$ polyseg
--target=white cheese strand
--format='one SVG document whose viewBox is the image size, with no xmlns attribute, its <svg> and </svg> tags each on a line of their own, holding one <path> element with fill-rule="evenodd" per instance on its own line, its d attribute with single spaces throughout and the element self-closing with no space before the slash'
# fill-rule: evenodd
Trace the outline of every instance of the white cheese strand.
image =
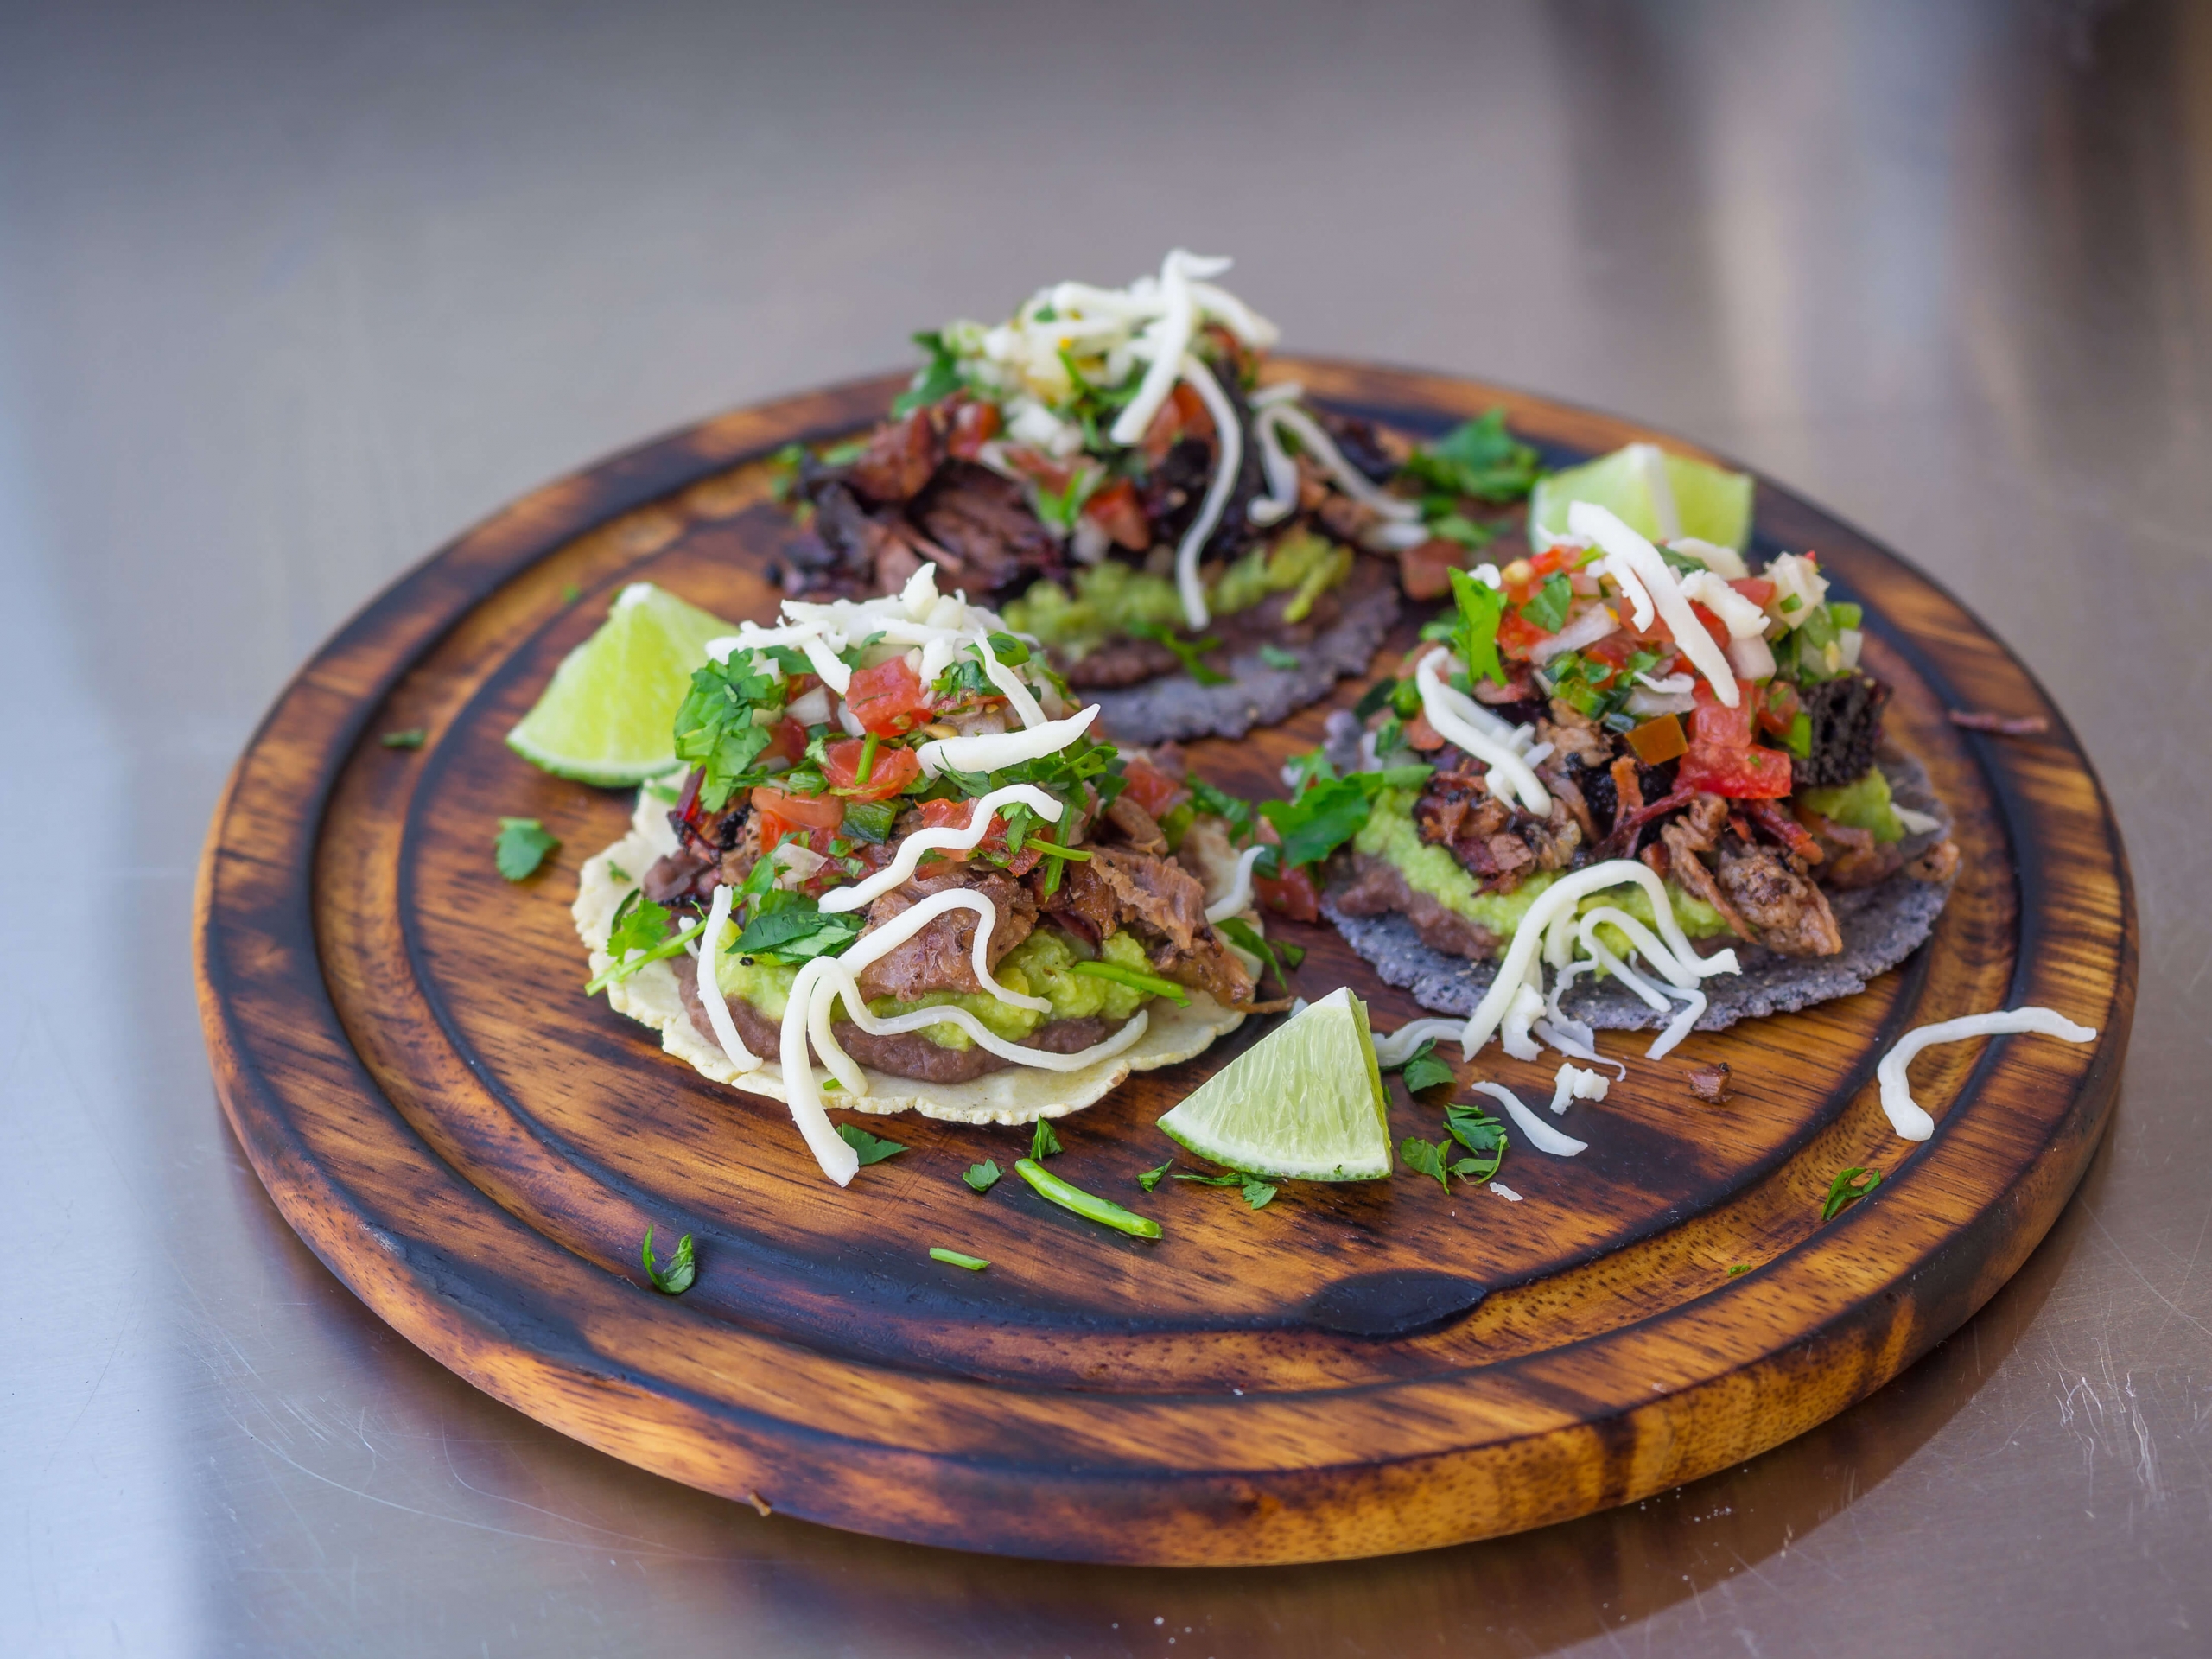
<svg viewBox="0 0 2212 1659">
<path fill-rule="evenodd" d="M 823 956 L 804 963 L 791 988 L 780 1032 L 779 1056 L 787 1107 L 793 1121 L 824 1173 L 840 1186 L 849 1185 L 859 1166 L 857 1154 L 840 1136 L 828 1117 L 808 1054 L 806 1013 L 816 987 L 834 959 Z"/>
<path fill-rule="evenodd" d="M 1675 918 L 1662 881 L 1644 865 L 1631 860 L 1611 860 L 1560 878 L 1537 897 L 1523 917 L 1497 975 L 1467 1023 L 1462 1041 L 1464 1053 L 1471 1058 L 1495 1035 L 1517 991 L 1524 985 L 1548 928 L 1591 893 L 1631 882 L 1645 887 L 1660 923 L 1661 932 L 1682 965 L 1700 976 L 1740 971 L 1732 949 L 1706 958 L 1698 957 Z"/>
<path fill-rule="evenodd" d="M 1325 429 L 1304 411 L 1284 401 L 1255 409 L 1253 423 L 1256 433 L 1262 435 L 1262 452 L 1269 480 L 1268 517 L 1262 518 L 1255 511 L 1248 514 L 1255 524 L 1274 523 L 1296 505 L 1296 466 L 1281 450 L 1278 429 L 1287 429 L 1344 493 L 1390 521 L 1405 524 L 1417 523 L 1421 514 L 1420 504 L 1386 493 L 1347 461 Z M 1282 489 L 1283 476 L 1275 468 L 1274 459 L 1280 456 L 1287 472 L 1288 491 Z"/>
<path fill-rule="evenodd" d="M 934 740 L 920 746 L 914 753 L 925 775 L 934 779 L 948 770 L 970 773 L 986 773 L 1042 758 L 1066 747 L 1083 735 L 1102 710 L 1094 704 L 1064 720 L 1030 725 L 1019 732 L 980 734 Z"/>
<path fill-rule="evenodd" d="M 1153 420 L 1171 393 L 1187 352 L 1195 321 L 1195 299 L 1188 279 L 1193 275 L 1213 276 L 1229 268 L 1227 260 L 1204 259 L 1176 248 L 1163 259 L 1157 290 L 1162 310 L 1146 327 L 1136 346 L 1149 352 L 1151 361 L 1135 394 L 1109 429 L 1109 437 L 1118 445 L 1132 448 L 1142 441 Z"/>
<path fill-rule="evenodd" d="M 1924 1141 L 1931 1136 L 1935 1121 L 1912 1097 L 1907 1070 L 1912 1059 L 1928 1046 L 1982 1036 L 2027 1033 L 2044 1034 L 2077 1043 L 2090 1042 L 2099 1035 L 2097 1029 L 2079 1026 L 2049 1007 L 2031 1005 L 2009 1010 L 1967 1016 L 1919 1027 L 1906 1033 L 1880 1061 L 1878 1069 L 1881 1103 L 1899 1137 Z"/>
<path fill-rule="evenodd" d="M 948 826 L 916 831 L 904 839 L 891 865 L 861 882 L 830 890 L 818 903 L 824 912 L 842 912 L 859 909 L 911 879 L 922 856 L 928 852 L 969 852 L 986 836 L 992 817 L 1007 804 L 1019 803 L 1033 810 L 1046 822 L 1058 823 L 1065 810 L 1061 802 L 1033 785 L 1014 785 L 993 791 L 973 803 L 969 822 L 963 827 Z"/>
<path fill-rule="evenodd" d="M 1011 667 L 999 662 L 987 634 L 978 634 L 975 643 L 988 677 L 1006 696 L 1025 728 L 1034 728 L 1046 725 L 1048 720 L 1034 696 Z"/>
<path fill-rule="evenodd" d="M 1719 702 L 1732 709 L 1740 702 L 1740 692 L 1727 658 L 1693 613 L 1674 574 L 1655 546 L 1606 508 L 1579 500 L 1569 506 L 1569 526 L 1576 534 L 1586 536 L 1607 553 L 1607 569 L 1635 601 L 1630 582 L 1640 583 L 1686 658 L 1707 677 Z M 1638 628 L 1647 627 L 1645 605 L 1636 605 Z"/>
<path fill-rule="evenodd" d="M 1567 1135 L 1544 1122 L 1505 1086 L 1492 1082 L 1478 1082 L 1471 1085 L 1473 1090 L 1490 1096 L 1503 1104 L 1516 1125 L 1536 1149 L 1555 1156 L 1572 1157 L 1586 1149 L 1587 1143 Z"/>
<path fill-rule="evenodd" d="M 706 948 L 698 955 L 696 980 L 700 996 L 717 1040 L 729 1061 L 742 1074 L 757 1069 L 765 1063 L 764 1058 L 752 1053 L 738 1033 L 718 982 L 718 964 L 723 953 L 721 933 L 730 917 L 734 889 L 726 884 L 715 887 L 706 925 L 702 935 Z"/>
<path fill-rule="evenodd" d="M 1519 753 L 1491 734 L 1476 714 L 1474 702 L 1443 682 L 1439 671 L 1439 661 L 1449 660 L 1449 652 L 1440 645 L 1421 660 L 1414 675 L 1427 719 L 1439 734 L 1491 768 L 1493 774 L 1500 774 L 1527 810 L 1539 817 L 1548 817 L 1552 798 Z M 1490 715 L 1488 723 L 1494 728 L 1497 718 Z"/>
<path fill-rule="evenodd" d="M 1660 540 L 1672 540 L 1681 534 L 1679 512 L 1665 464 L 1665 454 L 1656 445 L 1636 442 L 1627 447 L 1630 464 L 1644 484 Z"/>
<path fill-rule="evenodd" d="M 1189 287 L 1200 313 L 1223 323 L 1243 343 L 1263 351 L 1271 348 L 1280 338 L 1280 330 L 1273 322 L 1253 311 L 1236 296 L 1210 282 L 1193 280 Z M 1224 258 L 1211 263 L 1213 270 L 1201 272 L 1193 266 L 1189 268 L 1192 277 L 1219 274 L 1231 267 L 1230 260 Z"/>
<path fill-rule="evenodd" d="M 1770 621 L 1764 611 L 1709 569 L 1683 575 L 1677 584 L 1685 597 L 1704 605 L 1719 618 L 1733 640 L 1752 638 L 1764 634 Z"/>
<path fill-rule="evenodd" d="M 1655 938 L 1637 918 L 1615 906 L 1603 905 L 1580 915 L 1577 925 L 1580 940 L 1586 950 L 1595 938 L 1601 925 L 1611 925 L 1628 938 L 1631 945 L 1670 985 L 1681 989 L 1695 989 L 1700 979 L 1699 970 L 1679 961 L 1675 952 Z"/>
<path fill-rule="evenodd" d="M 841 697 L 847 694 L 854 671 L 840 658 L 827 639 L 817 637 L 802 641 L 801 646 L 816 674 L 830 690 Z"/>
<path fill-rule="evenodd" d="M 1524 982 L 1516 990 L 1507 1008 L 1499 1033 L 1501 1046 L 1513 1058 L 1530 1062 L 1541 1058 L 1542 1048 L 1530 1035 L 1530 1026 L 1544 1014 L 1542 995 L 1536 986 Z"/>
<path fill-rule="evenodd" d="M 1554 1116 L 1562 1116 L 1569 1102 L 1576 1099 L 1603 1101 L 1609 1092 L 1610 1080 L 1599 1073 L 1569 1064 L 1562 1064 L 1555 1075 L 1555 1088 L 1550 1108 Z"/>
<path fill-rule="evenodd" d="M 1267 480 L 1267 492 L 1247 505 L 1247 518 L 1251 524 L 1263 527 L 1280 522 L 1295 509 L 1299 497 L 1299 475 L 1295 462 L 1283 448 L 1273 415 L 1274 404 L 1259 401 L 1268 394 L 1262 391 L 1248 401 L 1253 411 L 1253 431 L 1260 450 L 1263 474 Z"/>
<path fill-rule="evenodd" d="M 1197 391 L 1213 419 L 1217 433 L 1217 467 L 1200 508 L 1179 545 L 1176 556 L 1177 582 L 1188 626 L 1194 631 L 1206 627 L 1211 616 L 1198 571 L 1200 552 L 1221 518 L 1243 465 L 1243 434 L 1236 410 L 1208 368 L 1194 355 L 1186 353 L 1182 359 L 1182 377 Z"/>
<path fill-rule="evenodd" d="M 1231 887 L 1221 899 L 1207 906 L 1205 912 L 1205 920 L 1211 925 L 1238 915 L 1253 903 L 1252 873 L 1255 866 L 1267 849 L 1255 843 L 1239 855 Z"/>
<path fill-rule="evenodd" d="M 1562 630 L 1530 647 L 1529 659 L 1539 665 L 1564 652 L 1580 650 L 1620 630 L 1618 619 L 1610 607 L 1602 604 L 1593 606 L 1567 623 Z"/>
<path fill-rule="evenodd" d="M 1378 1067 L 1392 1070 L 1406 1064 L 1424 1042 L 1455 1040 L 1463 1031 L 1463 1022 L 1454 1020 L 1432 1018 L 1414 1020 L 1393 1032 L 1372 1039 Z"/>
<path fill-rule="evenodd" d="M 841 1000 L 852 1022 L 872 1035 L 906 1034 L 943 1024 L 954 1025 L 985 1050 L 1012 1063 L 1069 1074 L 1116 1055 L 1134 1044 L 1148 1027 L 1148 1013 L 1141 1009 L 1112 1036 L 1084 1050 L 1065 1054 L 1031 1047 L 1008 1040 L 990 1031 L 969 1010 L 950 1006 L 925 1007 L 881 1018 L 868 1010 L 851 975 L 826 975 L 825 982 L 838 981 L 828 1001 L 833 1006 Z"/>
</svg>

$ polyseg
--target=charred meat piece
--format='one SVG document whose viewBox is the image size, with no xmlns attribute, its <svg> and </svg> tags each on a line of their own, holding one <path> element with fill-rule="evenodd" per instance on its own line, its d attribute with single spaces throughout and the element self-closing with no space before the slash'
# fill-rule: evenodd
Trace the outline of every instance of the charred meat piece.
<svg viewBox="0 0 2212 1659">
<path fill-rule="evenodd" d="M 1841 936 L 1825 896 L 1808 875 L 1792 868 L 1781 854 L 1767 847 L 1745 845 L 1731 836 L 1720 848 L 1717 881 L 1734 907 L 1756 927 L 1758 942 L 1778 954 L 1793 957 L 1831 956 L 1841 952 Z M 1681 861 L 1674 866 L 1679 878 Z"/>
<path fill-rule="evenodd" d="M 1078 658 L 1063 661 L 1055 652 L 1054 661 L 1072 689 L 1116 689 L 1135 684 L 1175 671 L 1181 660 L 1164 645 L 1154 639 L 1127 638 L 1110 641 Z"/>
<path fill-rule="evenodd" d="M 1440 770 L 1430 777 L 1412 811 L 1418 834 L 1425 843 L 1444 847 L 1462 867 L 1493 892 L 1510 893 L 1531 873 L 1567 868 L 1583 843 L 1583 830 L 1566 800 L 1555 798 L 1548 818 L 1540 820 L 1520 807 L 1510 807 L 1490 793 L 1484 776 L 1470 770 Z"/>
<path fill-rule="evenodd" d="M 1691 1093 L 1697 1098 L 1716 1104 L 1725 1103 L 1729 1097 L 1730 1068 L 1726 1062 L 1716 1062 L 1694 1068 L 1688 1075 L 1687 1080 Z"/>
<path fill-rule="evenodd" d="M 1058 574 L 1062 567 L 1059 545 L 1045 530 L 1030 510 L 1018 485 L 971 461 L 953 461 L 944 466 L 912 508 L 916 522 L 947 558 L 948 572 L 971 584 L 969 591 L 1000 589 L 1027 575 Z"/>
<path fill-rule="evenodd" d="M 910 500 L 928 484 L 945 455 L 944 442 L 931 410 L 920 407 L 902 419 L 887 420 L 873 433 L 864 451 L 846 470 L 852 490 L 873 503 L 895 505 Z"/>
<path fill-rule="evenodd" d="M 1136 852 L 1163 857 L 1169 850 L 1166 838 L 1157 821 L 1139 804 L 1124 794 L 1118 796 L 1106 809 L 1100 829 L 1113 830 L 1117 839 Z"/>
<path fill-rule="evenodd" d="M 1841 785 L 1862 776 L 1872 765 L 1883 734 L 1882 715 L 1892 690 L 1887 683 L 1855 671 L 1840 678 L 1798 686 L 1800 706 L 1810 723 L 1809 757 L 1792 761 L 1792 781 L 1795 789 Z"/>
<path fill-rule="evenodd" d="M 1356 470 L 1378 486 L 1394 479 L 1404 460 L 1391 440 L 1369 421 L 1316 408 L 1313 417 L 1335 444 L 1345 461 Z"/>
<path fill-rule="evenodd" d="M 1821 880 L 1826 886 L 1842 890 L 1875 887 L 1899 869 L 1903 861 L 1897 843 L 1879 844 L 1871 831 L 1836 823 L 1819 814 L 1807 812 L 1808 830 L 1821 851 Z"/>
<path fill-rule="evenodd" d="M 933 992 L 976 993 L 982 988 L 974 974 L 971 956 L 979 915 L 962 909 L 934 918 L 912 938 L 859 972 L 858 982 L 863 994 L 911 1001 Z M 881 926 L 924 898 L 954 887 L 974 890 L 992 900 L 998 918 L 986 949 L 986 962 L 993 967 L 1035 928 L 1036 906 L 1027 889 L 1001 872 L 978 873 L 954 865 L 937 874 L 919 875 L 877 899 L 868 909 L 869 931 Z"/>
<path fill-rule="evenodd" d="M 1666 875 L 1678 886 L 1717 910 L 1736 934 L 1748 942 L 1758 937 L 1699 856 L 1700 853 L 1715 850 L 1727 825 L 1730 807 L 1724 798 L 1707 792 L 1695 796 L 1682 817 L 1663 826 L 1660 838 L 1666 853 Z"/>
</svg>

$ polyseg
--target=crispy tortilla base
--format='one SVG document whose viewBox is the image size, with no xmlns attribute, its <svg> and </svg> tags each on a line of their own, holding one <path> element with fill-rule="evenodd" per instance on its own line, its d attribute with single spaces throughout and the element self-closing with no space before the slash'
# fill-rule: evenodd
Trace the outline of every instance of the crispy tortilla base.
<svg viewBox="0 0 2212 1659">
<path fill-rule="evenodd" d="M 841 1109 L 885 1116 L 913 1110 L 925 1116 L 969 1123 L 1019 1124 L 1073 1114 L 1101 1098 L 1133 1073 L 1188 1060 L 1241 1024 L 1244 1016 L 1194 991 L 1187 1008 L 1160 1000 L 1147 1005 L 1148 1028 L 1128 1049 L 1077 1072 L 1063 1072 L 1019 1065 L 959 1084 L 930 1084 L 863 1068 L 870 1090 L 864 1098 L 832 1094 L 826 1103 Z M 781 1065 L 773 1060 L 750 1072 L 739 1072 L 720 1047 L 698 1033 L 684 1007 L 675 972 L 664 960 L 607 988 L 612 1008 L 659 1032 L 664 1049 L 714 1081 L 779 1101 L 786 1098 Z M 585 862 L 572 912 L 594 975 L 609 964 L 607 945 L 615 910 L 635 880 L 616 880 L 613 868 L 638 877 L 677 845 L 662 803 L 641 789 L 629 835 Z"/>
</svg>

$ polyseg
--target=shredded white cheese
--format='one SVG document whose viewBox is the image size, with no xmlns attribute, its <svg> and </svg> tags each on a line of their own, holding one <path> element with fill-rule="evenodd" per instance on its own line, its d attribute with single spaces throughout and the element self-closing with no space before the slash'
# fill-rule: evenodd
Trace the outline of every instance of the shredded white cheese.
<svg viewBox="0 0 2212 1659">
<path fill-rule="evenodd" d="M 1470 1087 L 1498 1101 L 1533 1147 L 1554 1156 L 1572 1157 L 1586 1149 L 1587 1143 L 1571 1137 L 1545 1122 L 1507 1087 L 1492 1082 L 1477 1082 Z"/>
<path fill-rule="evenodd" d="M 1464 1028 L 1462 1021 L 1433 1018 L 1414 1020 L 1395 1031 L 1373 1039 L 1378 1065 L 1386 1070 L 1403 1065 L 1425 1041 L 1456 1039 Z"/>
<path fill-rule="evenodd" d="M 1252 906 L 1254 896 L 1251 878 L 1255 865 L 1268 849 L 1263 846 L 1256 844 L 1245 849 L 1238 857 L 1232 887 L 1222 899 L 1206 907 L 1204 914 L 1209 925 L 1214 925 L 1238 915 Z"/>
<path fill-rule="evenodd" d="M 923 744 L 913 752 L 924 774 L 934 779 L 947 771 L 976 773 L 994 772 L 1056 753 L 1081 738 L 1102 711 L 1095 703 L 1067 719 L 1028 726 L 1020 731 L 937 739 Z"/>
<path fill-rule="evenodd" d="M 1726 707 L 1738 707 L 1741 698 L 1735 676 L 1725 655 L 1696 619 L 1674 572 L 1654 545 L 1606 508 L 1580 500 L 1569 505 L 1569 528 L 1606 550 L 1605 568 L 1631 599 L 1638 629 L 1647 627 L 1653 612 L 1665 621 L 1680 650 L 1713 686 L 1716 696 Z"/>
<path fill-rule="evenodd" d="M 2048 1007 L 2031 1005 L 2010 1010 L 1967 1016 L 1922 1027 L 1906 1033 L 1880 1061 L 1877 1070 L 1882 1105 L 1899 1137 L 1924 1141 L 1932 1135 L 1934 1120 L 1911 1096 L 1907 1070 L 1912 1059 L 1928 1046 L 1982 1036 L 2025 1033 L 2044 1034 L 2081 1044 L 2096 1039 L 2098 1029 L 2080 1026 Z"/>
<path fill-rule="evenodd" d="M 831 889 L 819 901 L 819 909 L 827 912 L 849 912 L 861 908 L 911 879 L 923 855 L 930 852 L 972 851 L 988 834 L 992 817 L 1007 804 L 1020 804 L 1048 823 L 1059 823 L 1065 810 L 1060 801 L 1033 785 L 1014 785 L 994 791 L 972 803 L 969 822 L 963 826 L 919 830 L 906 837 L 890 865 L 859 883 Z"/>
<path fill-rule="evenodd" d="M 726 884 L 715 887 L 706 925 L 702 935 L 707 947 L 699 954 L 696 977 L 699 994 L 716 1039 L 734 1066 L 742 1072 L 756 1070 L 765 1063 L 764 1058 L 751 1052 L 738 1033 L 718 982 L 718 964 L 723 952 L 722 934 L 729 920 L 734 889 Z"/>
<path fill-rule="evenodd" d="M 1570 1101 L 1578 1100 L 1604 1101 L 1609 1090 L 1610 1080 L 1600 1073 L 1570 1064 L 1560 1065 L 1555 1078 L 1555 1088 L 1550 1108 L 1554 1116 L 1562 1115 Z"/>
<path fill-rule="evenodd" d="M 1422 658 L 1414 673 L 1426 717 L 1440 734 L 1490 767 L 1494 780 L 1500 779 L 1533 815 L 1548 818 L 1551 809 L 1551 797 L 1516 746 L 1494 735 L 1501 722 L 1442 679 L 1440 664 L 1455 661 L 1440 645 Z"/>
</svg>

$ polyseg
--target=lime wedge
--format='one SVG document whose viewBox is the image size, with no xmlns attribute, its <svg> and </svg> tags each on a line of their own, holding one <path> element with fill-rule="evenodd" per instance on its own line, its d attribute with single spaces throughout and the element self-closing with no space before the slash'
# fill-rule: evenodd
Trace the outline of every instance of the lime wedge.
<svg viewBox="0 0 2212 1659">
<path fill-rule="evenodd" d="M 1272 1179 L 1336 1180 L 1384 1179 L 1391 1168 L 1386 1101 L 1363 1004 L 1342 988 L 1297 1014 L 1219 1071 L 1159 1120 L 1159 1128 L 1192 1153 L 1230 1168 Z"/>
<path fill-rule="evenodd" d="M 1652 444 L 1632 444 L 1594 461 L 1539 479 L 1532 493 L 1529 505 L 1530 542 L 1540 551 L 1567 532 L 1569 505 L 1579 500 L 1605 507 L 1647 537 L 1662 542 L 1692 537 L 1742 551 L 1750 538 L 1753 480 L 1748 475 L 1662 451 Z"/>
<path fill-rule="evenodd" d="M 665 773 L 677 765 L 671 737 L 675 715 L 712 639 L 736 632 L 733 626 L 645 582 L 624 588 L 599 630 L 563 659 L 541 699 L 507 735 L 508 747 L 531 762 L 560 777 L 605 786 L 631 785 Z"/>
</svg>

